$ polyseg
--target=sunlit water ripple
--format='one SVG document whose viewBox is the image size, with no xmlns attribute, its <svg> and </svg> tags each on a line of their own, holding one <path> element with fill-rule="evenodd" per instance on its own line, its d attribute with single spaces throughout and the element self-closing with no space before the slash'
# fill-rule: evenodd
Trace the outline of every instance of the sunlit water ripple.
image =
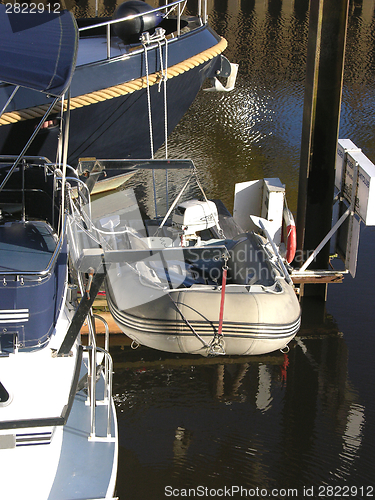
<svg viewBox="0 0 375 500">
<path fill-rule="evenodd" d="M 297 488 L 301 498 L 305 487 L 314 487 L 316 496 L 319 487 L 344 485 L 368 487 L 374 485 L 373 473 L 375 432 L 374 380 L 375 269 L 374 264 L 375 228 L 362 228 L 357 277 L 329 287 L 326 315 L 313 314 L 307 319 L 287 358 L 277 353 L 272 360 L 239 360 L 235 364 L 219 359 L 214 363 L 139 349 L 135 353 L 128 348 L 114 352 L 115 364 L 114 393 L 119 420 L 120 454 L 117 493 L 121 500 L 163 500 L 167 484 L 179 489 L 202 485 L 211 488 L 237 485 L 249 488 Z M 296 211 L 308 27 L 308 0 L 249 0 L 237 2 L 230 0 L 211 0 L 209 4 L 209 20 L 214 29 L 228 40 L 227 58 L 240 64 L 236 89 L 230 94 L 215 94 L 202 91 L 168 141 L 169 157 L 193 158 L 209 197 L 222 199 L 232 210 L 234 183 L 266 177 L 279 177 L 286 184 L 289 206 Z M 374 0 L 351 2 L 345 67 L 340 136 L 352 139 L 374 162 L 375 158 L 375 35 Z M 122 363 L 135 355 L 139 361 L 152 359 L 153 365 L 123 368 Z M 360 494 L 353 494 L 350 498 L 363 498 Z"/>
</svg>

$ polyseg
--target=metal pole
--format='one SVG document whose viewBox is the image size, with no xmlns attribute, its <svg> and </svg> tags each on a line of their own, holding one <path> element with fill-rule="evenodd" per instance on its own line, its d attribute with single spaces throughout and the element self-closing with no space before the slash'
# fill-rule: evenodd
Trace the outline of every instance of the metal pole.
<svg viewBox="0 0 375 500">
<path fill-rule="evenodd" d="M 20 87 L 21 86 L 16 86 L 13 91 L 12 93 L 5 104 L 0 112 L 0 118 L 5 111 L 9 104 L 13 99 L 13 98 L 17 92 Z"/>
<path fill-rule="evenodd" d="M 89 355 L 88 382 L 90 408 L 91 424 L 90 437 L 94 438 L 96 434 L 96 369 L 97 365 L 96 356 L 96 341 L 95 324 L 95 320 L 92 314 L 92 309 L 87 316 L 88 325 L 89 329 L 89 346 L 91 349 Z"/>
<path fill-rule="evenodd" d="M 63 341 L 57 354 L 59 356 L 69 354 L 70 351 L 79 333 L 85 319 L 90 310 L 96 296 L 104 280 L 105 274 L 105 269 L 103 268 L 100 272 L 96 272 L 93 278 L 90 291 L 90 296 L 86 293 L 83 294 L 76 312 L 74 316 Z"/>
<path fill-rule="evenodd" d="M 179 37 L 181 33 L 181 5 L 179 2 L 177 10 L 177 37 Z"/>
<path fill-rule="evenodd" d="M 60 216 L 61 222 L 61 235 L 64 225 L 65 198 L 65 187 L 66 189 L 65 183 L 67 162 L 69 141 L 70 119 L 70 100 L 71 94 L 70 87 L 68 91 L 67 106 L 66 117 L 64 133 L 63 154 L 62 184 L 61 187 L 61 212 Z"/>
<path fill-rule="evenodd" d="M 107 31 L 107 36 L 106 41 L 107 39 L 107 59 L 110 59 L 111 57 L 111 25 L 109 24 L 107 24 L 106 33 Z"/>
<path fill-rule="evenodd" d="M 297 217 L 297 249 L 305 253 L 317 247 L 331 228 L 332 208 L 334 189 L 335 162 L 339 127 L 344 61 L 349 0 L 310 0 L 310 15 L 305 92 L 303 118 Z M 319 254 L 311 267 L 317 269 L 327 269 L 329 261 L 329 245 L 327 244 Z M 313 285 L 318 296 L 326 293 L 325 285 Z"/>
</svg>

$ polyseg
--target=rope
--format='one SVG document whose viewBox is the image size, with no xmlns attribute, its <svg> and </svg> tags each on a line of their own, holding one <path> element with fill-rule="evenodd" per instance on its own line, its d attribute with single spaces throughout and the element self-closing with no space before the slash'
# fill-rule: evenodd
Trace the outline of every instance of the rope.
<svg viewBox="0 0 375 500">
<path fill-rule="evenodd" d="M 200 340 L 205 348 L 209 349 L 210 345 L 205 342 L 203 338 L 199 335 L 191 324 L 179 308 L 176 301 L 173 298 L 169 293 L 168 295 L 182 319 L 195 336 Z"/>
<path fill-rule="evenodd" d="M 221 297 L 219 313 L 219 322 L 217 334 L 215 331 L 214 337 L 211 342 L 209 347 L 208 354 L 210 356 L 226 355 L 225 349 L 224 336 L 222 332 L 223 324 L 224 311 L 225 297 L 225 293 L 228 267 L 227 263 L 228 261 L 228 257 L 224 257 L 225 262 L 223 268 L 222 266 L 223 271 L 221 293 Z"/>
<path fill-rule="evenodd" d="M 139 78 L 125 83 L 87 94 L 71 98 L 70 109 L 75 109 L 132 93 L 147 87 L 147 82 L 144 76 Z M 182 62 L 168 68 L 167 79 L 171 79 L 204 63 L 212 59 L 217 56 L 225 50 L 227 46 L 227 42 L 223 37 L 218 44 Z M 4 113 L 0 118 L 0 125 L 7 125 L 24 120 L 37 118 L 44 115 L 49 106 L 48 104 L 16 111 Z M 163 77 L 160 71 L 159 71 L 148 76 L 150 86 L 157 84 Z M 53 108 L 53 112 L 58 113 L 61 111 L 61 104 L 58 104 Z"/>
<path fill-rule="evenodd" d="M 161 70 L 163 73 L 164 106 L 164 124 L 165 142 L 165 158 L 168 159 L 168 114 L 167 91 L 168 69 L 168 42 L 167 38 L 164 38 L 165 44 L 165 67 L 163 72 L 163 68 L 162 47 L 159 41 L 160 58 Z M 167 209 L 169 206 L 169 184 L 168 171 L 167 169 L 165 174 L 166 178 L 166 203 Z M 160 92 L 160 85 L 159 90 Z"/>
<path fill-rule="evenodd" d="M 221 337 L 223 336 L 222 330 L 223 326 L 224 304 L 225 302 L 225 290 L 226 286 L 227 274 L 228 266 L 225 264 L 223 267 L 222 285 L 221 292 L 221 300 L 219 314 L 218 336 Z"/>
<path fill-rule="evenodd" d="M 154 159 L 153 135 L 152 124 L 151 102 L 150 89 L 149 75 L 148 70 L 148 61 L 147 48 L 146 44 L 142 44 L 144 49 L 145 57 L 146 80 L 147 98 L 148 108 L 149 130 L 150 139 L 151 159 Z M 155 187 L 155 180 L 154 182 L 154 194 L 155 202 L 156 204 Z M 153 172 L 153 178 L 154 176 L 154 170 Z M 156 211 L 156 205 L 155 207 L 155 213 Z"/>
<path fill-rule="evenodd" d="M 160 91 L 160 86 L 162 82 L 164 83 L 163 87 L 164 93 L 163 92 L 164 100 L 164 119 L 165 141 L 165 158 L 168 159 L 168 119 L 167 96 L 168 62 L 168 42 L 166 38 L 164 38 L 165 42 L 165 70 L 163 67 L 162 46 L 159 40 L 160 62 L 162 76 L 162 80 L 159 84 L 159 93 Z M 168 205 L 168 199 L 167 201 L 167 207 Z M 167 184 L 168 186 L 168 179 Z"/>
</svg>

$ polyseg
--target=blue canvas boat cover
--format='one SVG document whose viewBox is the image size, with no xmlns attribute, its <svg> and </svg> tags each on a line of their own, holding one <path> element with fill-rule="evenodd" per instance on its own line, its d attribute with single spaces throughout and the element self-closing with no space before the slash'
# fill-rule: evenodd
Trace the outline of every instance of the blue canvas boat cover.
<svg viewBox="0 0 375 500">
<path fill-rule="evenodd" d="M 30 12 L 8 13 L 10 4 L 4 5 L 0 3 L 0 81 L 7 83 L 24 87 L 39 91 L 55 96 L 61 96 L 69 86 L 75 67 L 78 38 L 78 32 L 76 23 L 72 14 L 66 10 L 56 13 L 46 11 L 42 12 Z"/>
</svg>

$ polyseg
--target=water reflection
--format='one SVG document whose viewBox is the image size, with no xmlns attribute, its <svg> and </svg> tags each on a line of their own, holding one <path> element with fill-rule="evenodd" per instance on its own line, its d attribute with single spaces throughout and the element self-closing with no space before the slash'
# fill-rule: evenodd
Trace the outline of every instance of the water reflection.
<svg viewBox="0 0 375 500">
<path fill-rule="evenodd" d="M 171 484 L 176 487 L 196 487 L 201 484 L 211 487 L 238 484 L 254 487 L 261 485 L 270 488 L 278 484 L 302 489 L 303 485 L 347 478 L 357 458 L 361 446 L 365 421 L 364 410 L 347 376 L 347 347 L 332 320 L 313 337 L 309 331 L 303 330 L 288 355 L 276 354 L 263 359 L 255 358 L 198 359 L 193 357 L 168 355 L 145 349 L 139 354 L 123 351 L 119 353 L 115 365 L 115 389 L 119 420 L 121 445 L 138 463 L 137 473 L 141 478 L 148 467 L 157 468 L 160 481 L 150 486 L 149 494 L 155 499 L 164 497 L 164 485 Z M 123 498 L 139 498 L 137 486 L 127 483 Z"/>
<path fill-rule="evenodd" d="M 375 376 L 373 327 L 375 323 L 375 268 L 373 264 L 375 233 L 373 228 L 362 229 L 356 280 L 345 278 L 343 285 L 330 285 L 326 310 L 303 302 L 303 328 L 286 357 L 211 359 L 171 356 L 149 350 L 115 350 L 115 388 L 120 430 L 120 459 L 117 494 L 123 499 L 163 499 L 166 485 L 184 488 L 202 485 L 215 488 L 233 485 L 269 488 L 297 488 L 301 497 L 304 488 L 323 485 L 374 485 L 373 473 L 375 429 L 373 388 Z M 220 198 L 231 210 L 235 182 L 277 176 L 286 184 L 289 207 L 296 209 L 308 25 L 309 0 L 209 0 L 209 19 L 213 28 L 228 39 L 227 58 L 240 64 L 236 89 L 230 94 L 201 93 L 169 140 L 169 156 L 194 159 L 210 198 Z M 340 137 L 350 139 L 375 161 L 375 1 L 352 0 L 350 6 Z M 188 7 L 195 11 L 196 1 L 188 1 Z M 358 492 L 350 498 L 362 498 Z"/>
</svg>

